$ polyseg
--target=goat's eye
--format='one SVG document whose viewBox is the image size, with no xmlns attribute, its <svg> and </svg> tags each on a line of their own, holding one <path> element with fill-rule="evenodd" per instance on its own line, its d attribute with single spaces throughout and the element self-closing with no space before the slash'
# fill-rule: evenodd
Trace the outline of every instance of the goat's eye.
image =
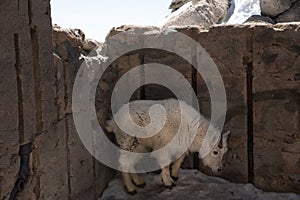
<svg viewBox="0 0 300 200">
<path fill-rule="evenodd" d="M 218 151 L 213 151 L 214 156 L 215 155 L 218 155 Z"/>
</svg>

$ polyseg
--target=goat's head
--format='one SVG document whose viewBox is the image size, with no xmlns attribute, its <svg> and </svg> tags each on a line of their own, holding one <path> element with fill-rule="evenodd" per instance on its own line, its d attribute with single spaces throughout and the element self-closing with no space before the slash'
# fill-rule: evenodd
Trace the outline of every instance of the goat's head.
<svg viewBox="0 0 300 200">
<path fill-rule="evenodd" d="M 230 131 L 227 132 L 221 135 L 219 143 L 216 144 L 209 153 L 208 155 L 201 159 L 204 165 L 209 167 L 213 172 L 219 172 L 222 170 L 223 166 L 223 162 L 222 162 L 224 154 L 228 151 L 228 140 L 230 135 Z"/>
</svg>

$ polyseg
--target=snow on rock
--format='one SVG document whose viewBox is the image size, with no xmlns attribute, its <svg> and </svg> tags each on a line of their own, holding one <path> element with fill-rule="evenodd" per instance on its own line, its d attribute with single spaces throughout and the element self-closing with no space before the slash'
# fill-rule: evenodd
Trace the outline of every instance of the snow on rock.
<svg viewBox="0 0 300 200">
<path fill-rule="evenodd" d="M 229 9 L 229 12 L 233 12 L 228 21 L 227 20 L 227 24 L 239 24 L 243 23 L 250 17 L 254 15 L 260 15 L 261 13 L 260 4 L 260 0 L 231 0 L 231 5 Z M 232 9 L 233 11 L 230 10 Z"/>
<path fill-rule="evenodd" d="M 209 1 L 196 1 L 188 2 L 183 5 L 177 10 L 169 15 L 162 23 L 162 29 L 164 29 L 170 26 L 184 26 L 193 25 L 204 26 L 208 26 L 219 23 L 226 16 L 228 5 L 228 0 L 213 0 Z"/>
<path fill-rule="evenodd" d="M 115 199 L 122 200 L 136 200 L 145 199 L 149 200 L 162 199 L 166 200 L 170 199 L 175 200 L 203 199 L 216 200 L 224 200 L 228 199 L 233 200 L 243 199 L 252 200 L 300 200 L 300 195 L 292 193 L 282 193 L 264 192 L 261 190 L 256 188 L 251 184 L 236 184 L 217 177 L 208 176 L 197 170 L 181 170 L 177 183 L 177 186 L 172 189 L 165 188 L 162 184 L 160 175 L 142 174 L 147 184 L 144 188 L 138 188 L 138 193 L 133 196 L 126 193 L 124 189 L 119 175 L 111 181 L 101 197 L 97 200 L 111 200 Z"/>
</svg>

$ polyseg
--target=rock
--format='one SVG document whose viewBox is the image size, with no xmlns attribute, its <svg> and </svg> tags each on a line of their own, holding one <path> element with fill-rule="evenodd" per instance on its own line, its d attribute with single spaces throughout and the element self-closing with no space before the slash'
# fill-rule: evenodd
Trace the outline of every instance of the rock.
<svg viewBox="0 0 300 200">
<path fill-rule="evenodd" d="M 135 196 L 131 196 L 125 192 L 121 181 L 121 177 L 118 176 L 109 183 L 108 188 L 98 200 L 109 200 L 113 199 L 124 200 L 130 199 L 132 200 L 147 199 L 151 200 L 158 199 L 162 199 L 166 200 L 171 199 L 179 200 L 184 199 L 188 200 L 197 199 L 212 199 L 216 200 L 233 199 L 262 199 L 283 200 L 287 199 L 294 200 L 299 199 L 300 195 L 292 193 L 279 193 L 265 192 L 256 188 L 251 184 L 235 184 L 217 177 L 207 176 L 196 170 L 180 170 L 179 179 L 176 183 L 176 186 L 171 189 L 168 189 L 162 186 L 160 175 L 152 175 L 148 174 L 143 176 L 147 184 L 145 188 L 137 188 L 138 192 Z"/>
<path fill-rule="evenodd" d="M 53 30 L 53 41 L 54 53 L 66 61 L 72 62 L 78 58 L 81 50 L 83 46 L 83 42 L 85 39 L 85 34 L 79 29 L 64 29 L 56 25 L 54 25 Z"/>
<path fill-rule="evenodd" d="M 172 0 L 171 5 L 170 4 L 169 9 L 172 9 L 172 13 L 173 12 L 177 10 L 185 4 L 191 1 L 192 1 L 193 6 L 194 5 L 200 1 L 201 0 Z"/>
<path fill-rule="evenodd" d="M 83 46 L 83 42 L 85 39 L 85 35 L 82 30 L 78 29 L 64 29 L 56 25 L 54 25 L 53 30 L 53 40 L 55 43 L 56 44 L 60 44 L 66 42 L 68 42 L 72 47 L 76 47 L 80 46 L 81 47 Z"/>
<path fill-rule="evenodd" d="M 249 17 L 246 21 L 245 23 L 250 22 L 261 22 L 266 23 L 275 24 L 275 23 L 270 17 L 266 16 L 252 15 L 254 16 Z"/>
<path fill-rule="evenodd" d="M 187 54 L 192 55 L 193 47 L 183 41 L 177 41 L 173 39 L 176 31 L 187 35 L 200 43 L 212 57 L 222 75 L 227 95 L 227 110 L 225 130 L 232 130 L 232 136 L 226 166 L 219 176 L 233 182 L 246 182 L 251 178 L 248 174 L 248 143 L 254 143 L 254 165 L 253 169 L 254 175 L 254 182 L 257 187 L 270 191 L 293 192 L 299 192 L 298 170 L 300 165 L 299 150 L 299 110 L 299 82 L 300 76 L 299 65 L 300 61 L 299 54 L 300 44 L 298 34 L 300 25 L 295 23 L 289 24 L 279 24 L 275 25 L 258 23 L 232 26 L 216 25 L 207 30 L 203 30 L 198 27 L 172 27 L 162 32 L 156 27 L 147 27 L 125 26 L 113 29 L 110 33 L 104 46 L 107 46 L 109 54 L 102 54 L 106 57 L 114 57 L 114 52 L 119 53 L 119 47 L 125 48 L 129 46 L 137 47 L 141 44 L 155 43 L 151 38 L 158 42 L 162 49 L 167 48 L 173 48 Z M 161 63 L 173 68 L 183 75 L 189 81 L 196 84 L 200 110 L 205 116 L 209 117 L 211 112 L 210 96 L 199 73 L 192 79 L 191 65 L 182 61 L 176 56 L 157 50 L 142 49 L 134 52 L 134 55 L 123 56 L 116 61 L 103 76 L 104 87 L 100 87 L 101 98 L 96 106 L 102 116 L 98 119 L 106 119 L 110 100 L 109 94 L 116 82 L 124 74 L 135 66 L 150 63 Z M 137 93 L 143 94 L 143 98 L 150 99 L 170 97 L 170 94 L 159 88 L 147 85 L 142 92 L 137 89 Z M 253 95 L 253 128 L 254 142 L 247 137 L 249 125 L 248 118 L 248 96 Z M 249 89 L 248 76 L 253 67 L 253 93 Z M 112 37 L 123 32 L 129 33 L 127 35 L 117 38 Z M 208 84 L 213 84 L 213 78 Z"/>
<path fill-rule="evenodd" d="M 274 17 L 282 13 L 290 8 L 292 4 L 292 1 L 290 0 L 261 0 L 261 4 L 260 2 L 262 14 L 268 16 Z"/>
<path fill-rule="evenodd" d="M 173 12 L 177 10 L 185 4 L 191 1 L 192 0 L 172 0 L 171 5 L 170 4 L 169 9 L 173 10 L 171 11 Z"/>
<path fill-rule="evenodd" d="M 129 33 L 134 36 L 138 34 L 148 34 L 152 33 L 154 34 L 158 34 L 160 30 L 159 27 L 153 26 L 142 26 L 126 25 L 122 25 L 124 26 L 117 27 L 113 27 L 109 32 L 106 37 L 106 40 L 120 33 L 128 32 Z M 128 42 L 123 40 L 120 42 Z M 120 39 L 119 36 L 118 39 Z M 124 39 L 123 37 L 122 39 Z"/>
<path fill-rule="evenodd" d="M 275 19 L 275 20 L 277 23 L 282 22 L 291 22 L 300 21 L 300 2 L 299 0 L 295 2 L 289 10 L 281 14 L 276 18 Z"/>
<path fill-rule="evenodd" d="M 208 26 L 219 23 L 226 15 L 227 13 L 228 4 L 228 0 L 212 0 L 212 2 L 202 1 L 200 1 L 196 3 L 196 1 L 186 3 L 181 7 L 166 18 L 165 22 L 162 27 L 162 29 L 165 29 L 170 26 L 186 26 L 191 25 L 204 26 Z"/>
<path fill-rule="evenodd" d="M 296 178 L 299 174 L 299 167 L 296 163 L 300 162 L 300 147 L 299 143 L 300 139 L 299 131 L 300 113 L 299 115 L 300 105 L 300 82 L 295 78 L 300 71 L 300 59 L 299 54 L 300 46 L 299 29 L 300 25 L 296 24 L 278 24 L 270 28 L 265 28 L 256 25 L 253 37 L 253 66 L 252 70 L 253 82 L 252 86 L 253 96 L 253 134 L 254 140 L 253 144 L 254 166 L 254 185 L 267 191 L 291 191 L 300 192 L 300 183 Z"/>
<path fill-rule="evenodd" d="M 85 41 L 84 39 L 83 45 L 83 49 L 87 51 L 91 51 L 95 49 L 96 47 L 100 47 L 102 44 L 99 42 L 95 40 L 91 39 L 86 39 Z"/>
</svg>

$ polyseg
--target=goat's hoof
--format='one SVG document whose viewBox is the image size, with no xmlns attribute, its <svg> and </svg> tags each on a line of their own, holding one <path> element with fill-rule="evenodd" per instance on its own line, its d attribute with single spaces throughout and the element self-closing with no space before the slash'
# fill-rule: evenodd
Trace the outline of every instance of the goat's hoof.
<svg viewBox="0 0 300 200">
<path fill-rule="evenodd" d="M 179 180 L 178 179 L 178 177 L 171 176 L 171 178 L 175 181 Z"/>
<path fill-rule="evenodd" d="M 165 185 L 165 186 L 167 189 L 171 189 L 177 185 L 174 183 L 170 184 L 172 185 Z"/>
<path fill-rule="evenodd" d="M 142 183 L 144 184 L 135 185 L 140 188 L 145 188 L 146 184 L 147 183 Z"/>
<path fill-rule="evenodd" d="M 173 187 L 173 185 L 165 185 L 165 188 L 170 189 L 174 188 Z"/>
<path fill-rule="evenodd" d="M 133 196 L 134 195 L 138 194 L 137 193 L 137 191 L 135 190 L 131 191 L 127 191 L 128 194 Z"/>
</svg>

